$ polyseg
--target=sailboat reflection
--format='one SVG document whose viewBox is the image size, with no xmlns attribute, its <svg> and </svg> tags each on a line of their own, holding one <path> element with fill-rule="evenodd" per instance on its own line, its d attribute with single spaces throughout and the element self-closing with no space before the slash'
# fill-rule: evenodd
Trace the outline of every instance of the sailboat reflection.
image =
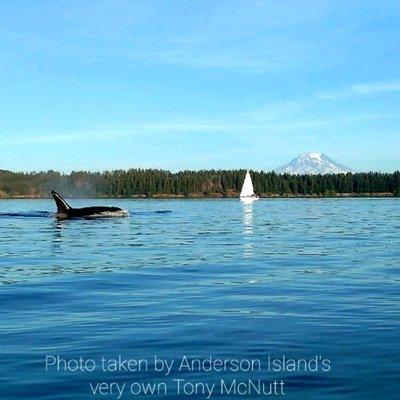
<svg viewBox="0 0 400 400">
<path fill-rule="evenodd" d="M 243 232 L 244 244 L 244 258 L 251 258 L 253 255 L 253 237 L 252 239 L 253 231 L 253 202 L 243 202 L 243 222 L 244 228 Z"/>
</svg>

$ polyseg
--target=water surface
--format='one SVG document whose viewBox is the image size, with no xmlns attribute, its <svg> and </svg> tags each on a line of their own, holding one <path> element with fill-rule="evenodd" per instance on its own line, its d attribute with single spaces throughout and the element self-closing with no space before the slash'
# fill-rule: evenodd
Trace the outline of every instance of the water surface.
<svg viewBox="0 0 400 400">
<path fill-rule="evenodd" d="M 58 353 L 67 359 L 81 356 L 94 359 L 119 356 L 152 359 L 155 355 L 170 360 L 185 356 L 202 359 L 207 357 L 267 360 L 267 356 L 309 359 L 319 355 L 330 360 L 332 367 L 330 373 L 303 371 L 273 373 L 269 371 L 206 373 L 181 373 L 174 368 L 168 379 L 180 378 L 211 383 L 220 379 L 260 379 L 266 382 L 283 379 L 286 383 L 286 399 L 397 399 L 399 391 L 400 330 L 399 275 L 400 247 L 400 203 L 398 199 L 292 199 L 288 200 L 261 200 L 249 206 L 234 200 L 74 200 L 74 207 L 107 203 L 131 210 L 130 217 L 119 219 L 58 221 L 53 218 L 54 204 L 51 200 L 0 200 L 0 301 L 1 313 L 0 336 L 0 399 L 116 399 L 116 395 L 90 396 L 89 381 L 131 382 L 136 381 L 161 382 L 165 378 L 155 372 L 105 373 L 98 370 L 80 373 L 44 371 L 44 356 Z M 254 398 L 258 396 L 223 395 L 216 392 L 212 398 Z M 164 398 L 178 398 L 172 387 Z M 126 393 L 122 398 L 150 398 Z M 183 398 L 206 398 L 198 394 Z"/>
</svg>

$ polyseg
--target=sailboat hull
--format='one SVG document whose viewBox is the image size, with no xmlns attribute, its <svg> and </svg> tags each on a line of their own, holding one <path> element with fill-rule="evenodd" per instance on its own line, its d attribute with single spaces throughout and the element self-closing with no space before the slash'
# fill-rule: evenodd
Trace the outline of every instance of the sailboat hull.
<svg viewBox="0 0 400 400">
<path fill-rule="evenodd" d="M 252 203 L 255 201 L 259 200 L 259 197 L 257 196 L 243 196 L 239 198 L 241 199 L 240 200 L 245 203 L 247 204 Z"/>
</svg>

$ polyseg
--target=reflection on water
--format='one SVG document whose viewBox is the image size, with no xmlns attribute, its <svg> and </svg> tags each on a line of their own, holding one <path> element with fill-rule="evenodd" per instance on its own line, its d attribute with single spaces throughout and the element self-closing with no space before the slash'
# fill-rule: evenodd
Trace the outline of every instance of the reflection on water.
<svg viewBox="0 0 400 400">
<path fill-rule="evenodd" d="M 253 229 L 253 206 L 254 202 L 242 202 L 243 206 L 243 223 L 244 227 L 243 231 L 244 235 L 243 234 L 244 242 L 244 257 L 249 258 L 253 256 L 253 245 L 252 241 Z"/>
<path fill-rule="evenodd" d="M 53 225 L 54 223 L 54 233 L 53 242 L 55 243 L 59 243 L 63 238 L 63 222 L 57 219 L 55 219 Z"/>
</svg>

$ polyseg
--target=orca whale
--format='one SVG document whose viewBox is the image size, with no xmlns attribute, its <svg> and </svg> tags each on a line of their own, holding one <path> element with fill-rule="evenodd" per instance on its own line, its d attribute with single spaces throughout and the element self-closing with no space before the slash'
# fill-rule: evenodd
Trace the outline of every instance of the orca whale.
<svg viewBox="0 0 400 400">
<path fill-rule="evenodd" d="M 80 208 L 73 208 L 55 191 L 51 190 L 51 193 L 54 199 L 57 206 L 57 210 L 56 217 L 60 219 L 81 218 L 96 218 L 119 217 L 124 217 L 128 215 L 127 211 L 117 207 L 96 206 Z"/>
</svg>

